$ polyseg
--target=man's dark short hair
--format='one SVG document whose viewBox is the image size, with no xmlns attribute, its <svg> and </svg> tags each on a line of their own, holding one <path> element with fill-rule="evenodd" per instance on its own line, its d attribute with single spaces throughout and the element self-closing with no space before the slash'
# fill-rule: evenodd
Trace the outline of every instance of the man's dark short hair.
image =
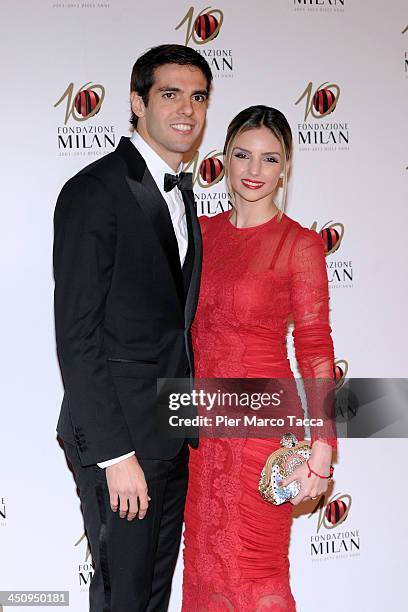
<svg viewBox="0 0 408 612">
<path fill-rule="evenodd" d="M 154 82 L 154 73 L 157 68 L 166 64 L 173 64 L 194 66 L 200 69 L 206 79 L 208 93 L 210 89 L 213 76 L 209 65 L 205 58 L 192 48 L 187 46 L 175 44 L 165 44 L 154 47 L 138 58 L 133 67 L 131 76 L 130 91 L 135 91 L 141 96 L 146 106 L 148 105 L 149 95 L 150 90 Z M 137 126 L 138 118 L 132 111 L 130 121 L 135 130 Z"/>
</svg>

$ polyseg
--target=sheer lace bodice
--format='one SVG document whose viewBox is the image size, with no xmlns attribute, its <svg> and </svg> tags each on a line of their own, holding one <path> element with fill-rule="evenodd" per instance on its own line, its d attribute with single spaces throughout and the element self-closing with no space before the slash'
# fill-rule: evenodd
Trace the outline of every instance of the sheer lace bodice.
<svg viewBox="0 0 408 612">
<path fill-rule="evenodd" d="M 330 333 L 328 284 L 322 240 L 316 232 L 304 228 L 284 214 L 280 222 L 277 217 L 253 228 L 236 229 L 229 221 L 230 211 L 212 218 L 200 217 L 203 239 L 203 268 L 199 302 L 193 329 L 193 342 L 197 377 L 232 378 L 293 378 L 287 356 L 286 339 L 288 323 L 294 322 L 293 335 L 297 361 L 306 389 L 308 400 L 309 416 L 324 419 L 325 425 L 319 436 L 336 448 L 335 429 L 323 398 L 332 396 L 333 388 L 333 346 Z M 312 431 L 312 442 L 316 434 Z"/>
</svg>

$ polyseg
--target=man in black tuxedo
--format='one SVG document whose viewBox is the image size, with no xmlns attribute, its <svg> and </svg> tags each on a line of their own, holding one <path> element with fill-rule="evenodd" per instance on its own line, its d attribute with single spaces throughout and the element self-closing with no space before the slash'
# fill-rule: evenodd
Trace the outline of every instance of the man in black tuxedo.
<svg viewBox="0 0 408 612">
<path fill-rule="evenodd" d="M 168 609 L 172 578 L 179 548 L 188 475 L 188 445 L 185 438 L 169 439 L 158 433 L 156 378 L 188 377 L 193 374 L 190 328 L 197 303 L 201 266 L 201 237 L 194 206 L 191 175 L 178 173 L 183 154 L 190 150 L 203 131 L 212 76 L 206 60 L 191 48 L 178 45 L 162 45 L 149 50 L 134 63 L 131 80 L 132 138 L 122 138 L 116 150 L 82 170 L 66 183 L 59 196 L 54 216 L 55 236 L 54 245 L 55 313 L 57 349 L 65 390 L 58 427 L 79 488 L 86 531 L 89 539 L 95 570 L 90 589 L 90 612 L 160 612 Z"/>
</svg>

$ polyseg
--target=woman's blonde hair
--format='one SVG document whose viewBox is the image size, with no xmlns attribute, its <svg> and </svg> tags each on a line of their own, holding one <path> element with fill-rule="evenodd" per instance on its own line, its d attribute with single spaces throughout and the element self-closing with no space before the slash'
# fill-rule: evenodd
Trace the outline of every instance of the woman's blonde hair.
<svg viewBox="0 0 408 612">
<path fill-rule="evenodd" d="M 236 140 L 240 134 L 252 129 L 264 126 L 271 130 L 280 143 L 282 148 L 284 161 L 283 170 L 283 191 L 279 208 L 279 219 L 281 218 L 286 208 L 289 172 L 292 153 L 292 134 L 290 126 L 285 116 L 278 110 L 274 108 L 261 105 L 255 105 L 247 108 L 241 111 L 229 124 L 224 148 L 225 176 L 226 174 L 227 185 L 232 197 L 234 196 L 229 177 L 229 168 L 232 155 Z"/>
</svg>

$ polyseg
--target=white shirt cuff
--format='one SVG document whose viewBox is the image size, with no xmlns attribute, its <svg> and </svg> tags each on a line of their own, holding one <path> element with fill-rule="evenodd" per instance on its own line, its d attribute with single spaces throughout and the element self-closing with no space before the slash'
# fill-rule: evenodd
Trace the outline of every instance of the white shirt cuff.
<svg viewBox="0 0 408 612">
<path fill-rule="evenodd" d="M 125 459 L 126 459 L 134 455 L 135 455 L 135 450 L 124 455 L 99 463 L 97 463 L 98 467 L 102 468 L 103 469 L 118 463 Z"/>
</svg>

